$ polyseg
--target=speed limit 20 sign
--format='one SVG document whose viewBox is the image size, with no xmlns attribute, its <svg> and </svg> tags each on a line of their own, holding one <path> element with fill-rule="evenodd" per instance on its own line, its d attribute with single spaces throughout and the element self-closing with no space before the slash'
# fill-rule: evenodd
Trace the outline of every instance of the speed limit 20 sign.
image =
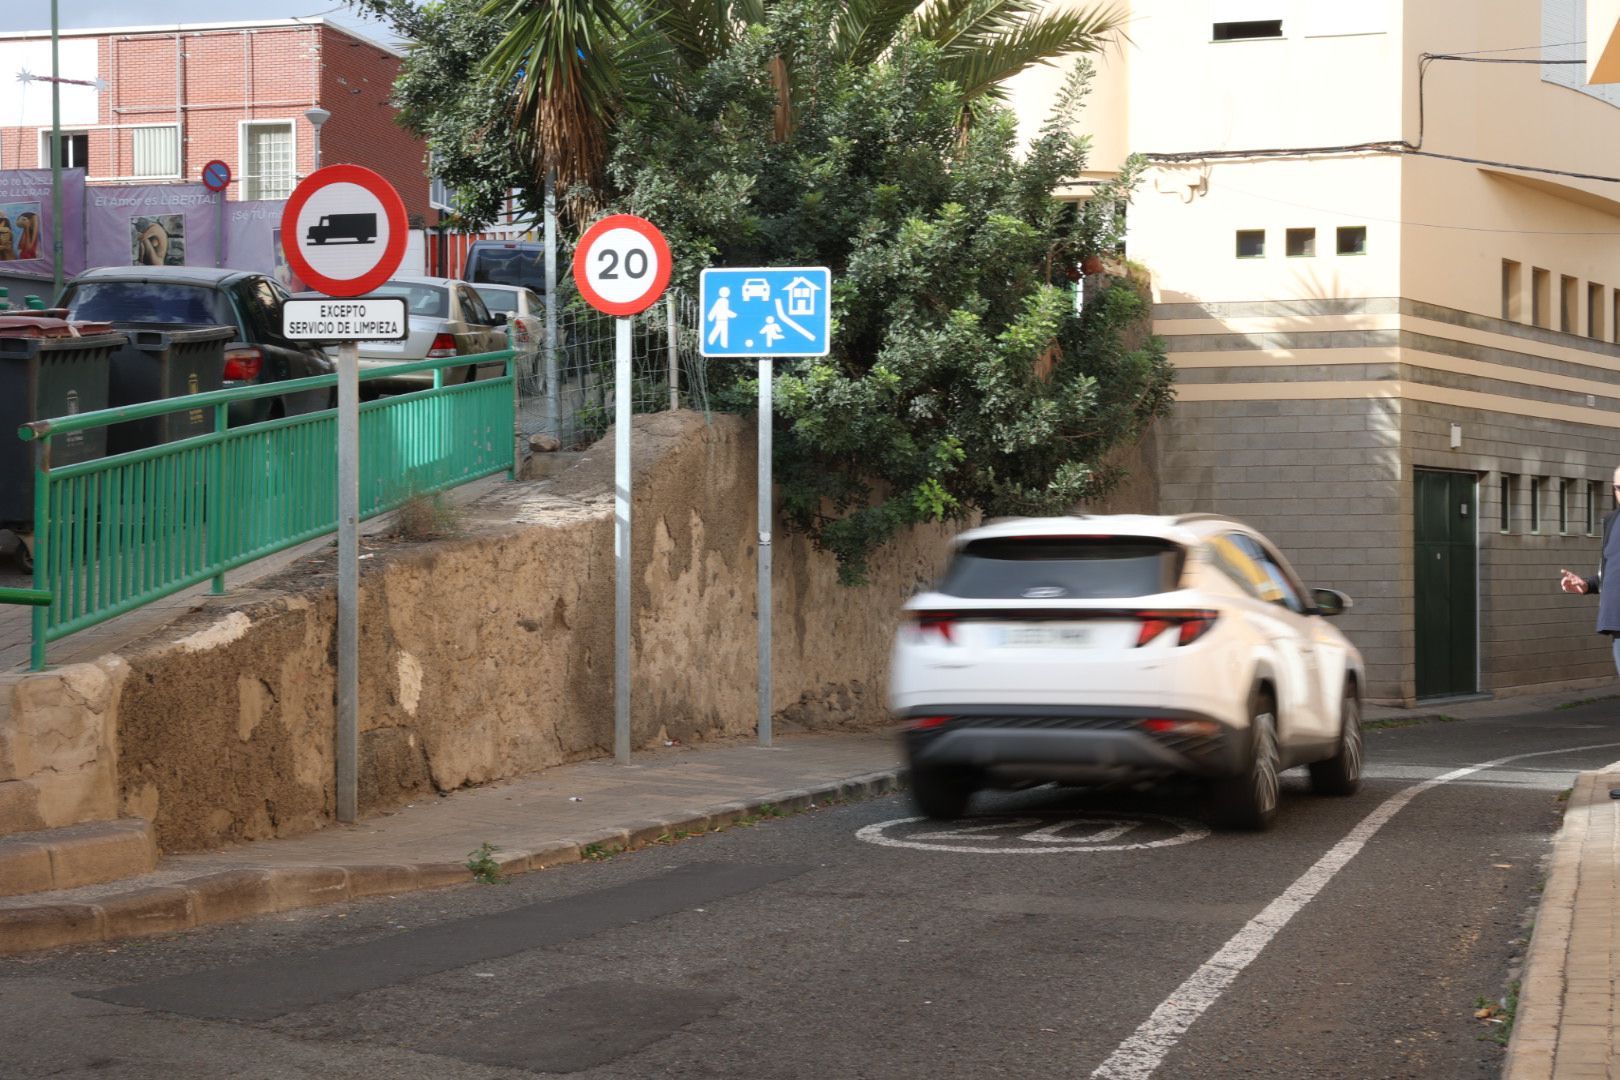
<svg viewBox="0 0 1620 1080">
<path fill-rule="evenodd" d="M 671 254 L 663 235 L 652 223 L 634 215 L 613 215 L 599 221 L 589 228 L 579 242 L 573 263 L 573 276 L 581 295 L 595 308 L 609 315 L 632 316 L 652 306 L 664 292 L 671 274 Z"/>
</svg>

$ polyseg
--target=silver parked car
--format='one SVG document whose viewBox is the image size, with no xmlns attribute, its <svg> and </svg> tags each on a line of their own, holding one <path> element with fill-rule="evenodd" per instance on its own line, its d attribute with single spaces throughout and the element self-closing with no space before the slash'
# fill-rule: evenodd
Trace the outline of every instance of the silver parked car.
<svg viewBox="0 0 1620 1080">
<path fill-rule="evenodd" d="M 476 283 L 474 289 L 498 322 L 504 318 L 504 324 L 509 328 L 511 344 L 517 353 L 519 369 L 531 374 L 536 373 L 538 357 L 544 345 L 544 300 L 539 293 L 526 287 L 509 285 Z"/>
<path fill-rule="evenodd" d="M 358 345 L 361 371 L 377 371 L 408 362 L 492 352 L 507 349 L 506 316 L 495 316 L 470 283 L 446 278 L 403 276 L 391 279 L 373 290 L 369 295 L 404 298 L 408 312 L 408 337 L 402 341 L 363 341 Z M 389 392 L 406 392 L 432 386 L 432 372 L 415 372 L 384 379 L 368 380 L 366 387 Z M 486 376 L 500 373 L 500 364 L 445 369 L 444 382 L 472 381 L 482 372 Z"/>
</svg>

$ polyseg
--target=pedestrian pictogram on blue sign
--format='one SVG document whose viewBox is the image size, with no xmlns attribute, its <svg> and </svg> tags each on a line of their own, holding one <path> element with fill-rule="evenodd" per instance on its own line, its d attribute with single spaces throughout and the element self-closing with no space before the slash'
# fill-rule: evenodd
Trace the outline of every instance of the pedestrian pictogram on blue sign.
<svg viewBox="0 0 1620 1080">
<path fill-rule="evenodd" d="M 705 356 L 750 358 L 826 356 L 830 347 L 830 269 L 823 267 L 773 267 L 769 268 L 709 268 L 701 273 L 702 332 L 700 353 Z"/>
</svg>

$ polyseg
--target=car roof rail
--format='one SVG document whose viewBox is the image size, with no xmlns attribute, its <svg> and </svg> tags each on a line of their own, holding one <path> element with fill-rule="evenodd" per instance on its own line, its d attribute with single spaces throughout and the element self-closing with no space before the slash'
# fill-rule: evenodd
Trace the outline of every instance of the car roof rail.
<svg viewBox="0 0 1620 1080">
<path fill-rule="evenodd" d="M 1230 521 L 1231 519 L 1228 515 L 1211 512 L 1194 512 L 1176 515 L 1173 520 L 1175 524 L 1180 525 L 1201 521 Z"/>
</svg>

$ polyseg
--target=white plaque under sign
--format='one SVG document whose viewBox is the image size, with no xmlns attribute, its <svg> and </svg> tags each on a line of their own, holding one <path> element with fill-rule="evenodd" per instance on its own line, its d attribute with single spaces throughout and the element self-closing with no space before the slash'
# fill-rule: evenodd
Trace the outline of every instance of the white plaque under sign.
<svg viewBox="0 0 1620 1080">
<path fill-rule="evenodd" d="M 407 303 L 403 297 L 360 297 L 353 298 L 289 299 L 283 304 L 283 335 L 293 340 L 352 341 L 373 340 L 402 340 L 408 336 Z"/>
</svg>

